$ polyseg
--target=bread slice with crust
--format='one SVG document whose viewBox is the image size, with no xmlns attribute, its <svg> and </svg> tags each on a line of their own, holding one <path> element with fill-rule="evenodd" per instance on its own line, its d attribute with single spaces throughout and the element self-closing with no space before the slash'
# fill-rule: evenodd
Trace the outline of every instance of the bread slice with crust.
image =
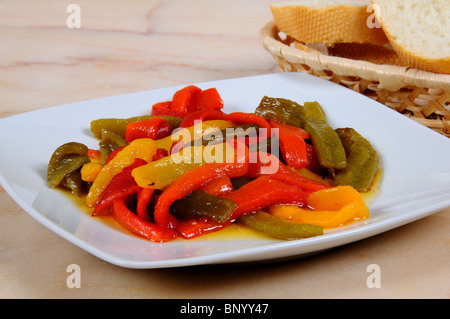
<svg viewBox="0 0 450 319">
<path fill-rule="evenodd" d="M 394 49 L 405 64 L 413 68 L 434 72 L 450 74 L 450 0 L 373 0 L 373 7 L 376 16 L 391 44 Z"/>
<path fill-rule="evenodd" d="M 300 42 L 307 43 L 365 43 L 381 45 L 389 42 L 382 29 L 374 27 L 368 23 L 373 12 L 368 9 L 368 5 L 372 5 L 370 0 L 299 0 L 293 1 L 274 3 L 269 5 L 278 29 Z"/>
</svg>

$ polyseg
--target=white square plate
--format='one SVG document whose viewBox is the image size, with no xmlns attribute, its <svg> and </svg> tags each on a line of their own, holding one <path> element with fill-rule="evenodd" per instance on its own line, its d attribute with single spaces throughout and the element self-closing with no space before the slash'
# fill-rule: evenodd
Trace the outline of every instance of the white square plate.
<svg viewBox="0 0 450 319">
<path fill-rule="evenodd" d="M 98 148 L 98 141 L 94 139 L 89 129 L 91 120 L 108 117 L 125 118 L 149 113 L 152 105 L 157 102 L 171 100 L 174 92 L 183 86 L 148 91 L 67 104 L 8 117 L 0 120 L 0 182 L 8 193 L 22 208 L 39 222 L 75 245 L 110 263 L 129 268 L 154 268 L 186 266 L 204 264 L 253 262 L 307 255 L 372 236 L 427 216 L 450 205 L 450 140 L 443 136 L 368 98 L 336 84 L 308 75 L 297 73 L 279 73 L 274 74 L 201 83 L 195 84 L 203 89 L 216 87 L 225 103 L 224 111 L 228 113 L 236 111 L 253 112 L 264 95 L 285 98 L 301 103 L 308 101 L 317 101 L 322 105 L 332 128 L 353 127 L 370 141 L 381 155 L 383 172 L 379 195 L 369 206 L 371 217 L 367 220 L 327 232 L 322 236 L 292 241 L 285 241 L 255 237 L 235 236 L 206 237 L 193 240 L 177 240 L 161 244 L 152 243 L 133 235 L 121 228 L 92 217 L 75 202 L 62 192 L 48 188 L 46 181 L 46 170 L 50 156 L 59 145 L 71 141 L 81 142 L 92 148 Z"/>
</svg>

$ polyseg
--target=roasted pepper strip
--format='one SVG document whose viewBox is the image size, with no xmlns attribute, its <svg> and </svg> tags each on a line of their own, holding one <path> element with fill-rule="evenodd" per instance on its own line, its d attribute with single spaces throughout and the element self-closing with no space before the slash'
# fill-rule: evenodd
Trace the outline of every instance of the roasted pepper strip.
<svg viewBox="0 0 450 319">
<path fill-rule="evenodd" d="M 101 138 L 99 144 L 100 148 L 101 160 L 103 163 L 113 151 L 119 148 L 123 147 L 127 145 L 127 142 L 118 134 L 114 132 L 105 130 L 106 129 L 102 129 L 101 132 Z"/>
<path fill-rule="evenodd" d="M 298 127 L 303 127 L 303 121 L 305 110 L 303 106 L 297 103 L 287 99 L 279 98 L 275 98 L 264 96 L 254 113 L 268 120 L 272 119 L 273 120 L 290 125 Z"/>
<path fill-rule="evenodd" d="M 124 139 L 125 139 L 127 124 L 140 121 L 147 119 L 158 117 L 163 119 L 168 122 L 173 129 L 177 128 L 181 122 L 182 118 L 180 117 L 169 116 L 159 115 L 143 115 L 124 119 L 120 118 L 104 118 L 91 121 L 90 126 L 91 131 L 97 139 L 101 139 L 101 133 L 102 129 L 115 133 L 119 135 Z"/>
<path fill-rule="evenodd" d="M 196 103 L 196 97 L 201 91 L 201 89 L 193 85 L 189 85 L 177 91 L 173 96 L 172 100 L 171 109 L 177 111 L 185 113 L 193 112 L 199 109 Z"/>
<path fill-rule="evenodd" d="M 269 177 L 263 176 L 265 177 L 260 177 L 244 185 L 239 189 L 224 195 L 223 197 L 236 203 L 236 207 L 231 218 L 232 221 L 245 214 L 260 210 L 268 206 L 281 203 L 288 204 L 305 205 L 309 193 L 302 190 L 294 186 L 285 183 L 279 180 Z"/>
<path fill-rule="evenodd" d="M 221 223 L 228 221 L 232 215 L 235 208 L 236 204 L 230 200 L 213 195 L 199 190 L 195 190 L 186 196 L 172 203 L 170 209 L 170 213 L 178 219 L 187 219 L 206 218 Z"/>
<path fill-rule="evenodd" d="M 321 165 L 329 170 L 333 173 L 335 169 L 340 169 L 345 168 L 346 164 L 345 152 L 341 142 L 335 131 L 331 128 L 327 122 L 326 116 L 318 102 L 305 102 L 303 106 L 287 99 L 264 97 L 255 112 L 258 115 L 267 119 L 271 119 L 283 123 L 299 127 L 309 133 L 318 158 Z"/>
<path fill-rule="evenodd" d="M 378 157 L 377 153 L 370 143 L 355 130 L 350 128 L 344 128 L 336 130 L 348 155 L 346 168 L 337 172 L 334 182 L 334 185 L 349 185 L 351 186 L 360 192 L 366 192 L 370 190 L 376 175 L 378 168 Z"/>
<path fill-rule="evenodd" d="M 192 126 L 198 122 L 214 120 L 222 120 L 224 119 L 226 114 L 219 110 L 210 109 L 212 110 L 207 109 L 209 110 L 201 110 L 187 114 L 183 119 L 179 127 L 183 128 Z"/>
<path fill-rule="evenodd" d="M 267 120 L 260 116 L 255 114 L 242 112 L 234 112 L 226 115 L 225 119 L 239 124 L 254 124 L 258 125 L 262 128 L 264 128 L 267 130 L 266 133 L 269 138 L 271 135 L 271 127 Z"/>
<path fill-rule="evenodd" d="M 80 171 L 81 173 L 81 179 L 84 181 L 89 182 L 93 182 L 102 168 L 103 166 L 102 164 L 94 162 L 90 162 L 83 165 Z"/>
<path fill-rule="evenodd" d="M 304 208 L 291 205 L 274 205 L 269 208 L 269 213 L 275 216 L 288 219 L 293 222 L 317 225 L 327 229 L 341 226 L 351 222 L 369 217 L 369 211 L 363 200 L 358 192 L 350 186 L 340 186 L 322 190 L 311 194 L 307 199 L 307 203 L 308 207 Z"/>
<path fill-rule="evenodd" d="M 217 178 L 211 181 L 204 184 L 200 189 L 202 191 L 215 196 L 219 196 L 224 195 L 224 194 L 233 190 L 233 186 L 231 182 L 231 180 L 228 176 L 224 176 L 224 177 Z"/>
<path fill-rule="evenodd" d="M 163 189 L 169 185 L 179 177 L 188 171 L 203 164 L 202 157 L 203 147 L 184 148 L 180 153 L 173 154 L 151 162 L 133 171 L 133 176 L 139 186 L 144 188 L 149 187 L 155 189 Z M 194 159 L 200 157 L 200 162 Z"/>
<path fill-rule="evenodd" d="M 138 217 L 144 220 L 150 221 L 150 218 L 147 212 L 147 208 L 149 203 L 150 203 L 154 190 L 153 188 L 140 188 L 139 192 L 138 193 L 136 209 L 136 213 Z"/>
<path fill-rule="evenodd" d="M 303 129 L 309 133 L 321 166 L 322 166 L 328 169 L 333 173 L 337 169 L 343 169 L 346 165 L 346 155 L 341 141 L 335 130 L 331 128 L 327 122 L 326 116 L 318 102 L 304 102 L 305 111 L 305 115 Z"/>
<path fill-rule="evenodd" d="M 225 162 L 228 158 L 232 158 L 234 151 L 228 144 L 225 143 L 216 145 L 203 147 L 204 146 L 197 146 L 184 148 L 178 153 L 173 154 L 147 164 L 134 170 L 132 174 L 139 186 L 144 187 L 150 187 L 156 189 L 163 189 L 169 185 L 186 172 L 202 165 L 211 160 L 215 159 L 218 162 Z M 208 155 L 214 151 L 217 151 L 215 158 L 209 158 Z M 222 154 L 219 153 L 221 149 Z"/>
<path fill-rule="evenodd" d="M 324 183 L 307 178 L 290 169 L 284 164 L 273 154 L 260 152 L 257 157 L 257 161 L 251 162 L 246 176 L 250 178 L 255 178 L 263 176 L 270 176 L 271 178 L 279 180 L 299 188 L 307 192 L 312 192 L 330 187 Z M 263 157 L 266 162 L 260 161 Z"/>
<path fill-rule="evenodd" d="M 88 147 L 80 143 L 74 142 L 70 142 L 62 145 L 57 148 L 53 153 L 49 161 L 47 171 L 47 180 L 49 185 L 54 188 L 60 186 L 66 176 L 78 170 L 85 164 L 90 162 L 90 159 L 88 155 Z"/>
<path fill-rule="evenodd" d="M 165 228 L 159 226 L 154 223 L 144 220 L 140 218 L 135 214 L 129 210 L 126 204 L 126 199 L 120 199 L 115 201 L 113 205 L 114 209 L 114 216 L 117 221 L 125 227 L 132 232 L 149 240 L 153 242 L 166 242 L 171 240 L 177 237 L 179 235 L 174 230 Z"/>
<path fill-rule="evenodd" d="M 205 121 L 189 127 L 185 128 L 181 128 L 174 131 L 171 135 L 161 139 L 157 140 L 158 148 L 162 148 L 166 150 L 170 153 L 174 142 L 182 141 L 182 145 L 186 145 L 191 141 L 195 139 L 201 138 L 203 135 L 207 135 L 213 132 L 227 128 L 232 127 L 234 123 L 224 120 L 212 120 L 210 121 Z"/>
<path fill-rule="evenodd" d="M 282 155 L 288 166 L 292 167 L 296 169 L 300 169 L 306 167 L 308 163 L 308 155 L 305 140 L 309 138 L 309 134 L 301 128 L 281 123 L 273 120 L 269 120 L 269 124 L 274 128 L 278 128 L 278 135 L 280 147 Z"/>
<path fill-rule="evenodd" d="M 271 215 L 262 211 L 257 211 L 257 212 L 246 214 L 237 219 L 237 223 L 262 233 L 271 237 L 288 240 L 293 239 L 306 238 L 321 235 L 323 234 L 323 228 L 315 225 L 294 223 L 282 218 Z"/>
<path fill-rule="evenodd" d="M 221 97 L 216 88 L 209 88 L 211 89 L 202 90 L 198 95 L 197 93 L 196 100 L 197 108 L 200 110 L 219 110 L 223 108 L 224 104 L 224 103 Z"/>
<path fill-rule="evenodd" d="M 94 210 L 92 214 L 94 216 L 103 215 L 108 213 L 108 209 L 113 205 L 114 201 L 120 199 L 125 198 L 133 194 L 137 194 L 141 189 L 136 183 L 131 175 L 133 169 L 147 163 L 146 161 L 138 158 L 129 166 L 125 167 L 122 171 L 116 174 L 111 180 L 102 192 L 95 206 Z"/>
<path fill-rule="evenodd" d="M 221 223 L 205 218 L 198 218 L 196 219 L 181 220 L 178 224 L 176 230 L 178 232 L 179 236 L 185 239 L 190 239 L 198 236 L 217 231 L 227 226 L 225 224 Z"/>
<path fill-rule="evenodd" d="M 163 102 L 157 103 L 153 105 L 151 111 L 151 115 L 156 116 L 164 116 L 178 118 L 179 118 L 181 122 L 181 119 L 187 114 L 183 111 L 171 109 L 172 101 L 166 101 L 168 102 Z"/>
<path fill-rule="evenodd" d="M 80 196 L 84 195 L 87 191 L 88 187 L 87 183 L 86 183 L 81 179 L 81 175 L 79 170 L 77 170 L 73 172 L 64 177 L 64 178 L 61 183 L 61 186 L 65 189 L 69 190 L 73 195 Z"/>
<path fill-rule="evenodd" d="M 129 123 L 126 128 L 126 132 L 125 141 L 129 143 L 134 140 L 140 138 L 149 138 L 155 140 L 167 137 L 172 133 L 172 128 L 167 121 L 159 117 L 147 119 L 141 121 Z"/>
<path fill-rule="evenodd" d="M 134 162 L 137 157 L 148 162 L 152 160 L 157 148 L 156 142 L 153 140 L 144 138 L 135 140 L 126 146 L 119 152 L 106 164 L 105 164 L 92 184 L 86 199 L 86 205 L 89 207 L 93 207 L 98 200 L 100 195 L 115 175 Z"/>
<path fill-rule="evenodd" d="M 202 145 L 207 146 L 212 144 L 216 144 L 234 140 L 236 138 L 248 145 L 250 144 L 250 142 L 254 143 L 266 137 L 264 136 L 259 137 L 258 134 L 260 126 L 255 124 L 242 124 L 214 131 L 210 133 L 204 135 L 195 140 L 191 141 L 182 147 L 197 145 Z"/>
<path fill-rule="evenodd" d="M 169 211 L 171 204 L 175 201 L 184 197 L 193 191 L 198 189 L 208 182 L 216 178 L 227 176 L 231 178 L 243 176 L 247 173 L 248 167 L 248 150 L 245 156 L 241 158 L 239 157 L 234 161 L 230 163 L 208 163 L 190 170 L 181 176 L 163 190 L 155 206 L 154 216 L 156 223 L 164 227 L 168 227 L 172 228 L 176 227 L 177 221 Z"/>
</svg>

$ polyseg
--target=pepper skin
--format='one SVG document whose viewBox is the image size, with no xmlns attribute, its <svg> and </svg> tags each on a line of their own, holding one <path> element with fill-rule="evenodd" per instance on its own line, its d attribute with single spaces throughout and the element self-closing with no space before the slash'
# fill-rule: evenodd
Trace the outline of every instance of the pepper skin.
<svg viewBox="0 0 450 319">
<path fill-rule="evenodd" d="M 163 190 L 155 206 L 154 218 L 156 223 L 164 227 L 175 228 L 177 224 L 176 218 L 170 214 L 170 207 L 173 202 L 184 197 L 193 191 L 198 189 L 213 179 L 227 176 L 231 178 L 243 176 L 247 173 L 248 167 L 248 150 L 245 158 L 237 158 L 233 163 L 208 163 L 190 170 L 181 176 Z"/>
<path fill-rule="evenodd" d="M 100 195 L 115 175 L 122 171 L 123 168 L 132 164 L 136 158 L 140 158 L 148 162 L 150 162 L 156 152 L 157 146 L 155 140 L 143 138 L 144 139 L 136 139 L 122 149 L 106 164 L 105 164 L 92 184 L 86 199 L 86 205 L 89 207 L 94 207 L 98 200 Z"/>
<path fill-rule="evenodd" d="M 346 168 L 337 172 L 334 182 L 334 185 L 350 185 L 360 192 L 368 192 L 372 185 L 378 170 L 379 161 L 377 153 L 370 143 L 355 130 L 350 128 L 344 128 L 336 130 L 348 155 Z"/>
<path fill-rule="evenodd" d="M 287 240 L 312 237 L 322 235 L 323 233 L 323 228 L 319 226 L 308 224 L 302 224 L 291 222 L 283 218 L 274 216 L 262 211 L 257 211 L 257 212 L 246 214 L 237 219 L 237 223 L 249 228 L 255 230 L 271 237 Z"/>
<path fill-rule="evenodd" d="M 49 161 L 47 171 L 47 181 L 50 187 L 55 188 L 61 186 L 65 188 L 69 188 L 73 193 L 80 193 L 80 191 L 83 187 L 81 178 L 81 174 L 79 171 L 83 165 L 90 162 L 90 159 L 88 155 L 88 149 L 85 145 L 75 142 L 69 142 L 58 147 L 53 153 Z M 80 183 L 76 182 L 77 178 L 73 174 L 80 174 Z M 71 181 L 65 183 L 65 179 L 70 177 Z"/>
<path fill-rule="evenodd" d="M 102 192 L 95 206 L 92 216 L 96 216 L 103 215 L 108 213 L 108 209 L 113 205 L 114 201 L 120 199 L 125 198 L 133 194 L 137 194 L 141 189 L 136 183 L 131 175 L 132 170 L 137 167 L 141 166 L 147 163 L 146 161 L 141 159 L 137 158 L 132 165 L 126 167 L 120 172 L 114 176 Z"/>
<path fill-rule="evenodd" d="M 236 207 L 231 218 L 232 221 L 245 214 L 260 210 L 271 205 L 283 203 L 284 204 L 295 204 L 301 206 L 305 205 L 309 193 L 302 190 L 294 186 L 285 183 L 281 181 L 267 176 L 262 176 L 246 184 L 237 190 L 226 194 L 223 197 L 236 203 Z"/>
<path fill-rule="evenodd" d="M 148 240 L 159 243 L 166 242 L 175 239 L 178 235 L 176 231 L 162 227 L 154 223 L 144 220 L 140 218 L 129 209 L 126 204 L 126 199 L 121 199 L 114 201 L 113 207 L 114 209 L 113 211 L 115 219 L 126 228 L 132 232 L 147 239 Z"/>
<path fill-rule="evenodd" d="M 91 121 L 90 125 L 90 129 L 96 139 L 101 139 L 101 131 L 102 129 L 113 132 L 119 135 L 124 139 L 126 134 L 126 128 L 129 123 L 137 122 L 143 120 L 152 118 L 159 117 L 167 121 L 172 128 L 173 129 L 177 128 L 180 125 L 182 118 L 180 117 L 157 115 L 144 115 L 124 119 L 120 118 L 104 118 L 98 119 Z"/>
<path fill-rule="evenodd" d="M 178 219 L 187 219 L 206 218 L 221 223 L 228 221 L 232 215 L 235 208 L 236 204 L 230 200 L 213 195 L 199 190 L 195 190 L 181 199 L 177 200 L 171 205 L 170 210 L 171 214 L 175 216 Z"/>
</svg>

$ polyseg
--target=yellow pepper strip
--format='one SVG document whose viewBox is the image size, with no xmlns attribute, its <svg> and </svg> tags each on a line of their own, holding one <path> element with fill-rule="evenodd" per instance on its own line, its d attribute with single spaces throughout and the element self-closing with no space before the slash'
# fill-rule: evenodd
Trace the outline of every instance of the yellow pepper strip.
<svg viewBox="0 0 450 319">
<path fill-rule="evenodd" d="M 221 143 L 221 144 L 202 146 L 193 146 L 182 149 L 180 152 L 170 155 L 136 168 L 132 171 L 132 175 L 138 185 L 145 188 L 150 187 L 156 189 L 162 189 L 166 187 L 186 172 L 203 164 L 213 162 L 222 163 L 234 157 L 234 149 L 229 143 Z"/>
<path fill-rule="evenodd" d="M 93 183 L 86 198 L 86 205 L 89 207 L 93 207 L 98 200 L 102 192 L 117 173 L 121 172 L 123 168 L 133 164 L 136 158 L 142 159 L 148 162 L 152 161 L 154 154 L 156 153 L 157 145 L 154 140 L 146 138 L 143 138 L 134 140 L 120 151 L 117 154 L 112 160 L 105 164 L 98 174 Z"/>
<path fill-rule="evenodd" d="M 196 138 L 200 138 L 204 135 L 212 133 L 218 130 L 226 129 L 227 128 L 236 125 L 232 122 L 223 120 L 213 120 L 209 121 L 204 121 L 193 126 L 184 128 L 174 131 L 171 135 L 161 139 L 157 140 L 157 147 L 167 150 L 170 153 L 171 148 L 174 142 L 182 140 L 183 142 L 188 143 Z"/>
<path fill-rule="evenodd" d="M 84 181 L 89 182 L 93 182 L 102 168 L 103 166 L 102 164 L 93 160 L 91 160 L 91 162 L 84 164 L 81 169 L 81 179 Z"/>
<path fill-rule="evenodd" d="M 369 211 L 360 194 L 353 188 L 349 186 L 338 186 L 317 191 L 313 193 L 308 197 L 307 202 L 308 208 L 303 208 L 293 205 L 276 205 L 269 207 L 269 213 L 275 216 L 287 219 L 297 223 L 317 225 L 326 229 L 338 227 L 359 220 L 369 217 Z"/>
</svg>

